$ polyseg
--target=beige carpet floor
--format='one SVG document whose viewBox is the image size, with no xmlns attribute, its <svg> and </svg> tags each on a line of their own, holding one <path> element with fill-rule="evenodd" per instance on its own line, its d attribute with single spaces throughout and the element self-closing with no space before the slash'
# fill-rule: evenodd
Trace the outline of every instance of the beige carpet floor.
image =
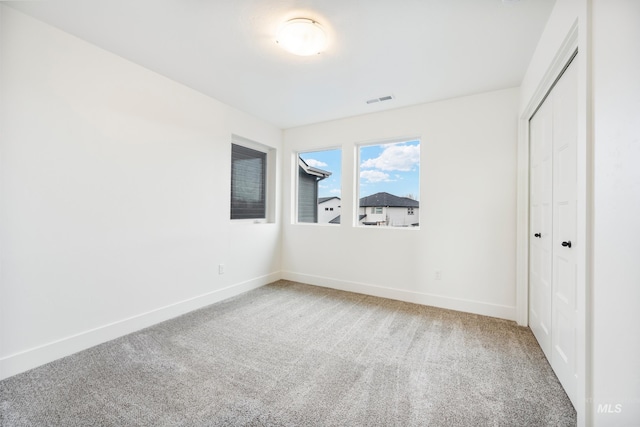
<svg viewBox="0 0 640 427">
<path fill-rule="evenodd" d="M 92 348 L 0 382 L 0 425 L 5 426 L 571 426 L 576 424 L 576 413 L 528 328 L 519 327 L 513 322 L 289 282 L 281 281 Z"/>
</svg>

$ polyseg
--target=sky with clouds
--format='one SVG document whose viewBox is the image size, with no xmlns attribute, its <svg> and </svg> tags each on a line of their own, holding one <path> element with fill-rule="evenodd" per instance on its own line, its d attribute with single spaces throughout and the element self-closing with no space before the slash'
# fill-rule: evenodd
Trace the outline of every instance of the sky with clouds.
<svg viewBox="0 0 640 427">
<path fill-rule="evenodd" d="M 420 145 L 418 140 L 388 144 L 364 145 L 359 147 L 360 162 L 359 169 L 359 197 L 363 197 L 383 191 L 402 197 L 411 195 L 414 199 L 419 200 Z M 310 166 L 332 172 L 331 176 L 319 182 L 319 197 L 341 196 L 341 149 L 300 153 L 300 157 Z"/>
</svg>

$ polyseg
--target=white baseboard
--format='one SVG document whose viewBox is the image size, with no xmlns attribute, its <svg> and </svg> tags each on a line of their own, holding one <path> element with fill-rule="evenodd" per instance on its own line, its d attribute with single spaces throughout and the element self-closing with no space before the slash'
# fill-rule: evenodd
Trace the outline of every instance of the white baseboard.
<svg viewBox="0 0 640 427">
<path fill-rule="evenodd" d="M 284 279 L 340 290 L 465 312 L 510 320 L 515 320 L 515 307 L 494 304 L 390 288 L 292 272 L 277 272 L 217 290 L 109 324 L 14 354 L 0 358 L 0 380 L 34 368 L 91 347 L 142 329 L 189 312 L 260 287 L 280 279 Z"/>
<path fill-rule="evenodd" d="M 283 271 L 282 278 L 288 280 L 345 291 L 358 293 L 418 304 L 493 317 L 509 320 L 516 320 L 516 306 L 508 306 L 463 299 L 453 298 L 439 295 L 396 289 L 361 283 L 333 279 L 319 276 Z"/>
<path fill-rule="evenodd" d="M 280 279 L 282 275 L 278 272 L 263 276 L 220 289 L 147 312 L 143 313 L 48 343 L 24 351 L 0 358 L 0 380 L 4 379 L 17 374 L 91 347 L 145 328 L 161 322 L 260 287 Z"/>
</svg>

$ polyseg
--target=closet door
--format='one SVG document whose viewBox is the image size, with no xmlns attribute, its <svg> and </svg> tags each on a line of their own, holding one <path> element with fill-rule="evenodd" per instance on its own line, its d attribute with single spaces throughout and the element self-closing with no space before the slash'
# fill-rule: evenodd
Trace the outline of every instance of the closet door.
<svg viewBox="0 0 640 427">
<path fill-rule="evenodd" d="M 529 324 L 531 329 L 548 359 L 551 360 L 552 296 L 552 157 L 553 152 L 552 139 L 552 103 L 546 101 L 538 110 L 530 121 L 530 237 Z"/>
<path fill-rule="evenodd" d="M 571 400 L 575 402 L 577 387 L 576 344 L 577 310 L 577 275 L 576 248 L 577 220 L 577 125 L 578 121 L 577 98 L 577 67 L 574 61 L 567 69 L 553 90 L 553 247 L 552 324 L 552 344 L 551 365 Z"/>
<path fill-rule="evenodd" d="M 570 399 L 575 403 L 577 388 L 577 353 L 576 349 L 577 329 L 577 269 L 576 254 L 577 214 L 577 127 L 578 121 L 577 98 L 577 67 L 574 60 L 567 68 L 530 121 L 530 245 L 529 320 L 530 327 Z"/>
</svg>

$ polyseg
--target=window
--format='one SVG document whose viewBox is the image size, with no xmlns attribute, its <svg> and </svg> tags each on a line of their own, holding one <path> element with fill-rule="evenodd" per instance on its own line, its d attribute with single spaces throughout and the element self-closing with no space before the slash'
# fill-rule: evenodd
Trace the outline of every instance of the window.
<svg viewBox="0 0 640 427">
<path fill-rule="evenodd" d="M 358 187 L 357 224 L 367 226 L 406 227 L 419 227 L 419 211 L 420 153 L 420 141 L 416 139 L 405 139 L 374 144 L 362 145 L 358 146 Z"/>
<path fill-rule="evenodd" d="M 297 190 L 296 194 L 297 200 L 296 204 L 297 212 L 296 218 L 298 223 L 313 223 L 340 224 L 341 170 L 341 149 L 330 149 L 317 151 L 296 153 L 294 160 L 297 177 Z"/>
<path fill-rule="evenodd" d="M 266 218 L 266 183 L 267 153 L 236 144 L 232 144 L 231 173 L 231 219 L 262 219 Z"/>
</svg>

